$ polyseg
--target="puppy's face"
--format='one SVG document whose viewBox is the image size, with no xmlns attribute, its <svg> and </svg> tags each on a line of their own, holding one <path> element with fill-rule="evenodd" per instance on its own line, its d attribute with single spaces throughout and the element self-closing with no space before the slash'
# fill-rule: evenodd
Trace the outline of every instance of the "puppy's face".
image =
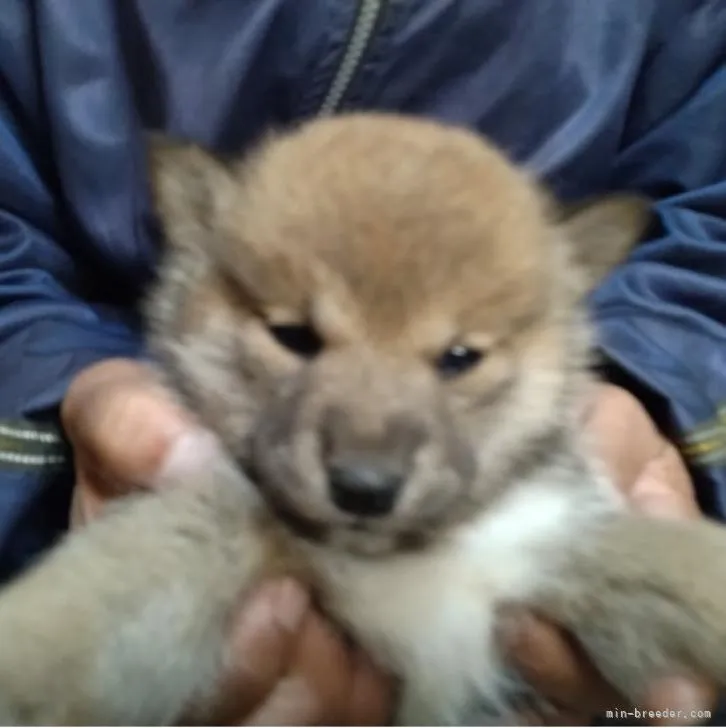
<svg viewBox="0 0 726 728">
<path fill-rule="evenodd" d="M 153 190 L 171 248 L 150 306 L 153 338 L 172 381 L 249 472 L 282 518 L 301 535 L 327 539 L 359 553 L 379 553 L 423 541 L 477 512 L 499 494 L 510 478 L 536 462 L 542 450 L 554 446 L 573 416 L 587 341 L 578 303 L 589 275 L 593 280 L 617 260 L 640 234 L 645 218 L 641 203 L 613 198 L 556 221 L 538 188 L 481 139 L 461 130 L 394 116 L 361 115 L 316 122 L 269 142 L 244 161 L 226 166 L 196 147 L 156 141 L 152 156 Z M 589 261 L 576 251 L 596 251 Z"/>
</svg>

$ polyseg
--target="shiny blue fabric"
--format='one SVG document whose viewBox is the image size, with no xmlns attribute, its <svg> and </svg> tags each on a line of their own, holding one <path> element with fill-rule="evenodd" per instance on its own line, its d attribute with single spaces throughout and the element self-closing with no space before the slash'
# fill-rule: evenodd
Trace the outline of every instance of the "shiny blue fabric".
<svg viewBox="0 0 726 728">
<path fill-rule="evenodd" d="M 145 127 L 162 128 L 226 151 L 244 149 L 270 126 L 282 127 L 317 113 L 338 69 L 356 16 L 357 3 L 334 0 L 4 0 L 0 16 L 0 418 L 53 421 L 70 378 L 88 363 L 110 356 L 139 356 L 142 348 L 136 305 L 158 256 L 147 225 L 149 207 L 140 136 Z M 664 427 L 682 439 L 704 423 L 715 422 L 726 397 L 726 6 L 718 0 L 388 0 L 340 107 L 344 109 L 387 109 L 432 116 L 480 129 L 567 199 L 622 187 L 643 190 L 658 200 L 659 225 L 622 269 L 613 274 L 591 298 L 609 375 L 637 389 Z M 70 469 L 0 467 L 0 578 L 15 571 L 65 527 Z M 718 517 L 726 515 L 726 471 L 717 463 L 693 467 L 703 504 Z"/>
</svg>

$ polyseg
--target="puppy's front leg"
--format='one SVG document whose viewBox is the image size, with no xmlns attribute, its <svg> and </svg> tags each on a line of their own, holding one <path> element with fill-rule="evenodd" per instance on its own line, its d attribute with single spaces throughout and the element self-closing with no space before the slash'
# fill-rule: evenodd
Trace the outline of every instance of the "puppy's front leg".
<svg viewBox="0 0 726 728">
<path fill-rule="evenodd" d="M 232 465 L 220 462 L 203 482 L 181 483 L 163 491 L 130 498 L 88 527 L 72 535 L 37 566 L 0 593 L 0 719 L 4 724 L 161 725 L 173 723 L 211 701 L 225 658 L 225 639 L 236 605 L 265 562 L 264 544 L 253 518 L 254 495 L 250 484 Z"/>
<path fill-rule="evenodd" d="M 707 521 L 685 522 L 652 519 L 632 514 L 607 516 L 578 546 L 552 560 L 553 568 L 532 604 L 546 616 L 570 629 L 584 647 L 605 678 L 635 705 L 641 704 L 646 690 L 658 677 L 689 676 L 709 679 L 719 686 L 726 687 L 726 528 Z"/>
</svg>

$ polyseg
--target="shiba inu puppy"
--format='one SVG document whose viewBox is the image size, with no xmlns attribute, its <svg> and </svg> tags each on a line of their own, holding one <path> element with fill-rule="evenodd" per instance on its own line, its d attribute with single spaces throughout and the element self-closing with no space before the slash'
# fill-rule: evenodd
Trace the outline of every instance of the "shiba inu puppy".
<svg viewBox="0 0 726 728">
<path fill-rule="evenodd" d="M 152 191 L 169 246 L 148 305 L 150 340 L 168 384 L 222 441 L 227 454 L 203 480 L 181 479 L 155 493 L 129 498 L 63 544 L 0 595 L 0 717 L 8 722 L 50 724 L 168 724 L 205 711 L 225 662 L 225 634 L 240 596 L 265 574 L 292 573 L 313 585 L 324 608 L 404 684 L 397 722 L 422 725 L 512 722 L 524 684 L 508 669 L 495 639 L 499 607 L 511 601 L 528 605 L 570 629 L 608 680 L 634 703 L 657 676 L 695 673 L 726 680 L 726 567 L 711 555 L 726 546 L 726 531 L 709 523 L 656 522 L 628 513 L 582 435 L 581 414 L 591 383 L 587 358 L 591 343 L 582 297 L 639 240 L 648 219 L 646 203 L 618 195 L 564 210 L 489 143 L 468 131 L 399 116 L 366 114 L 316 121 L 266 141 L 243 159 L 224 163 L 196 146 L 156 138 L 150 157 Z"/>
</svg>

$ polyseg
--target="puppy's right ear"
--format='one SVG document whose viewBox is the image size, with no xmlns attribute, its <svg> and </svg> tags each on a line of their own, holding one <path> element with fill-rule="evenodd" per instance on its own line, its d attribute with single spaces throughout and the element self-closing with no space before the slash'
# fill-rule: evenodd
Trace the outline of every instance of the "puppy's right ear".
<svg viewBox="0 0 726 728">
<path fill-rule="evenodd" d="M 154 132 L 147 135 L 147 159 L 153 204 L 169 245 L 198 249 L 205 247 L 205 242 L 214 231 L 221 201 L 234 190 L 234 181 L 230 171 L 223 162 L 195 144 L 173 139 L 163 134 Z"/>
<path fill-rule="evenodd" d="M 622 193 L 608 195 L 574 204 L 559 204 L 559 226 L 570 245 L 574 260 L 585 277 L 586 293 L 593 289 L 614 267 L 622 262 L 640 240 L 652 220 L 652 206 L 649 200 L 639 195 Z"/>
</svg>

